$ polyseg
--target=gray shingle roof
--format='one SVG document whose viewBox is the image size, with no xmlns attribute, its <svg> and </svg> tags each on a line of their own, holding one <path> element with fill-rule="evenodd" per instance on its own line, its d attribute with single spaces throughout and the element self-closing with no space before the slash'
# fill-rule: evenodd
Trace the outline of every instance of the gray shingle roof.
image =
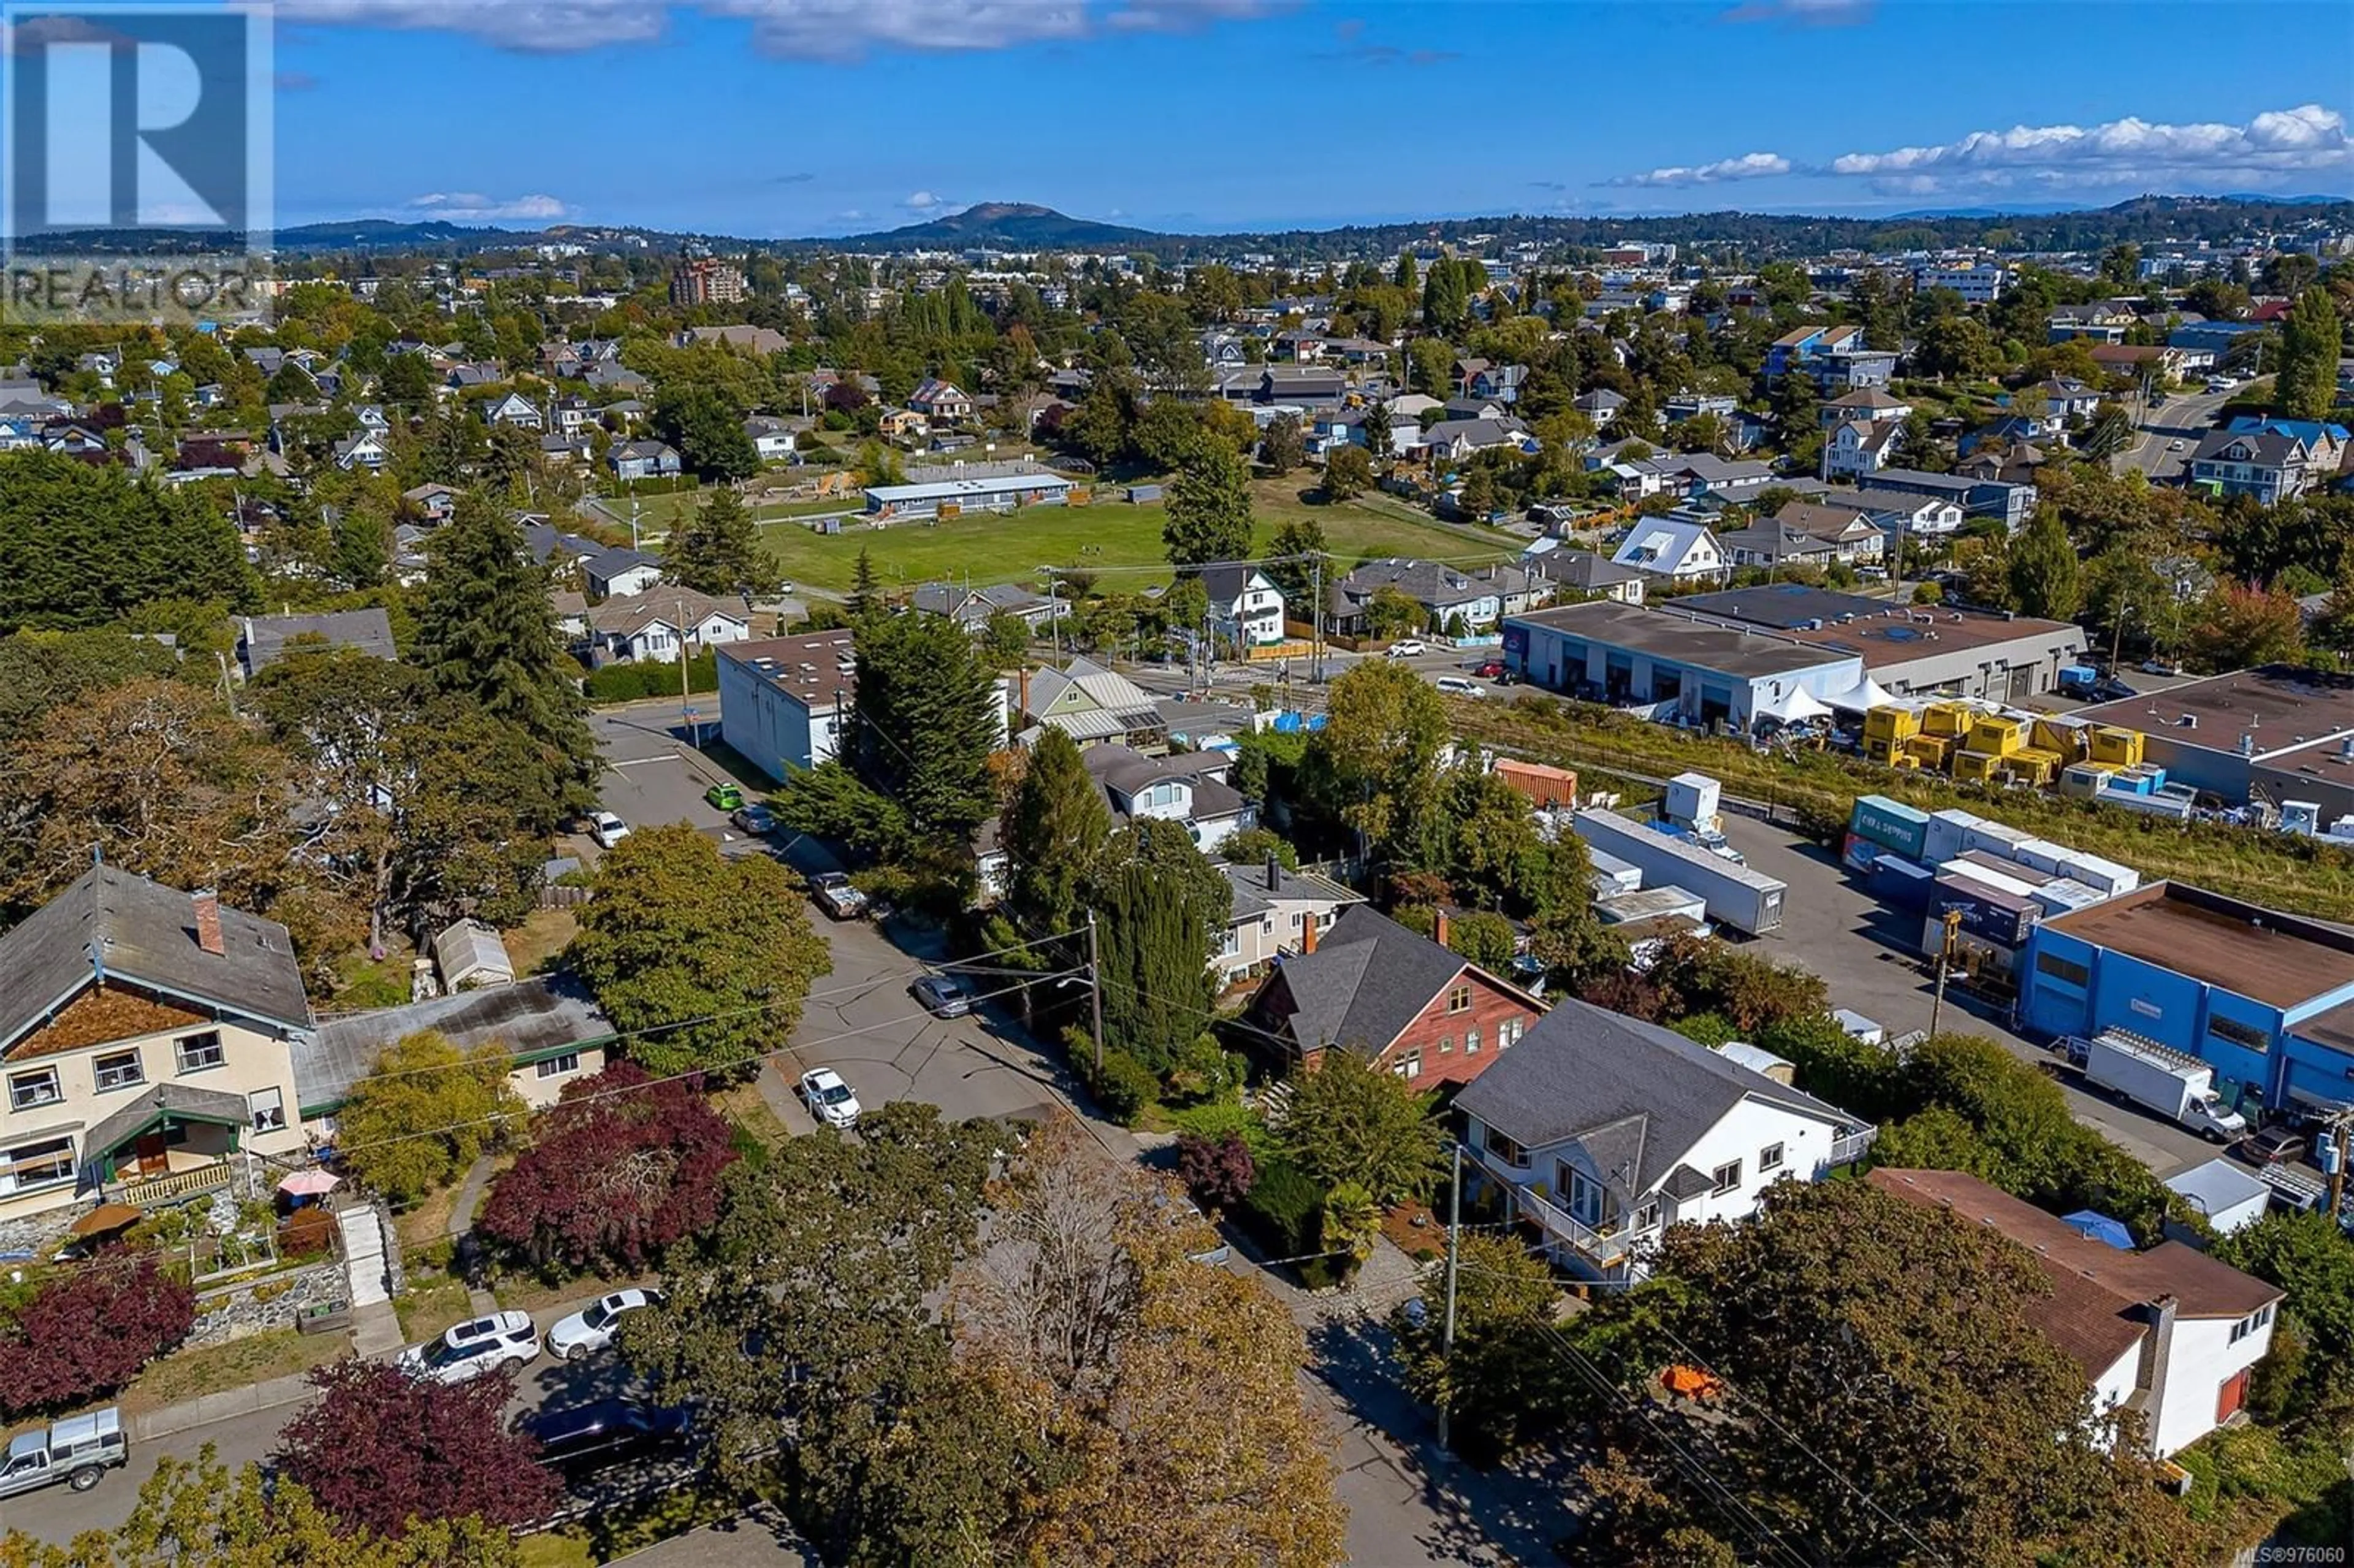
<svg viewBox="0 0 2354 1568">
<path fill-rule="evenodd" d="M 379 606 L 352 610 L 246 619 L 243 624 L 242 658 L 248 674 L 256 673 L 281 660 L 288 643 L 301 637 L 319 637 L 334 647 L 355 649 L 373 657 L 389 661 L 398 658 L 387 612 Z"/>
<path fill-rule="evenodd" d="M 1313 953 L 1285 959 L 1278 972 L 1294 1005 L 1290 1023 L 1293 1037 L 1304 1050 L 1327 1045 L 1383 1050 L 1467 967 L 1467 960 L 1430 938 L 1410 931 L 1364 905 L 1345 909 Z"/>
<path fill-rule="evenodd" d="M 335 1019 L 323 1025 L 313 1038 L 295 1042 L 292 1063 L 301 1107 L 305 1115 L 332 1108 L 347 1097 L 352 1086 L 371 1071 L 384 1049 L 412 1033 L 436 1030 L 465 1051 L 495 1040 L 515 1057 L 601 1041 L 613 1033 L 611 1022 L 585 993 L 567 981 L 535 979 Z"/>
<path fill-rule="evenodd" d="M 1583 1142 L 1606 1181 L 1629 1204 L 1670 1180 L 1694 1143 L 1744 1099 L 1754 1098 L 1840 1126 L 1853 1126 L 1857 1118 L 1796 1089 L 1781 1085 L 1664 1027 L 1638 1021 L 1572 999 L 1556 1006 L 1466 1087 L 1457 1098 L 1458 1107 L 1531 1150 L 1573 1139 Z"/>
<path fill-rule="evenodd" d="M 74 995 L 102 968 L 108 979 L 134 982 L 176 998 L 288 1029 L 309 1028 L 312 1017 L 286 927 L 224 906 L 219 912 L 224 952 L 209 954 L 197 943 L 195 903 L 189 895 L 102 864 L 95 867 L 0 938 L 0 1043 L 12 1045 Z"/>
</svg>

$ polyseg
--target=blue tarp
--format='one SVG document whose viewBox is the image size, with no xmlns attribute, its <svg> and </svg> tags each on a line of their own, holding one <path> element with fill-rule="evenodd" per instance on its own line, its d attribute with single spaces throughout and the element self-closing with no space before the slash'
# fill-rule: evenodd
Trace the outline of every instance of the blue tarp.
<svg viewBox="0 0 2354 1568">
<path fill-rule="evenodd" d="M 2063 1222 L 2086 1238 L 2098 1241 L 2122 1251 L 2135 1251 L 2134 1238 L 2126 1226 L 2117 1220 L 2091 1210 L 2083 1210 L 2062 1216 Z"/>
<path fill-rule="evenodd" d="M 1278 714 L 1270 727 L 1277 732 L 1288 734 L 1320 730 L 1325 726 L 1326 715 L 1320 714 L 1305 715 L 1291 710 Z"/>
</svg>

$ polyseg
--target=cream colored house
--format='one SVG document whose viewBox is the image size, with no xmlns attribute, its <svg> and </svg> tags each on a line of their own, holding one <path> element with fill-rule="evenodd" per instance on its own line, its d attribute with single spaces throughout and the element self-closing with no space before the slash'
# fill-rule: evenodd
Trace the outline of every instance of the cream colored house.
<svg viewBox="0 0 2354 1568">
<path fill-rule="evenodd" d="M 1363 896 L 1325 877 L 1290 871 L 1271 861 L 1263 866 L 1224 863 L 1218 867 L 1235 890 L 1228 926 L 1211 960 L 1221 984 L 1228 984 L 1273 962 L 1279 957 L 1314 951 L 1318 937 L 1330 930 L 1342 907 L 1365 902 Z"/>
<path fill-rule="evenodd" d="M 312 1124 L 331 1125 L 334 1111 L 348 1097 L 352 1086 L 369 1073 L 386 1048 L 410 1034 L 429 1030 L 442 1034 L 464 1052 L 495 1042 L 509 1054 L 514 1064 L 508 1081 L 524 1102 L 535 1109 L 554 1103 L 569 1085 L 599 1072 L 607 1063 L 613 1026 L 583 991 L 568 981 L 536 977 L 509 984 L 493 985 L 329 1021 L 296 1049 L 294 1063 L 301 1112 Z"/>
<path fill-rule="evenodd" d="M 21 1220 L 97 1198 L 136 1204 L 171 1202 L 232 1186 L 258 1155 L 290 1155 L 305 1145 L 291 1053 L 313 1025 L 290 938 L 284 927 L 222 906 L 209 891 L 191 895 L 100 864 L 0 939 L 0 1069 L 8 1091 L 0 1133 L 0 1222 Z"/>
</svg>

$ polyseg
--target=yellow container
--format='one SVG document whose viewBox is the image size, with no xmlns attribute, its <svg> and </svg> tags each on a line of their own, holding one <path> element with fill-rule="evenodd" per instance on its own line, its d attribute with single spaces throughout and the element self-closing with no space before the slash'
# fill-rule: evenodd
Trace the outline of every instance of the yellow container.
<svg viewBox="0 0 2354 1568">
<path fill-rule="evenodd" d="M 1934 770 L 1944 770 L 1956 744 L 1953 736 L 1913 736 L 1903 744 L 1903 753 L 1914 759 L 1915 765 Z"/>
<path fill-rule="evenodd" d="M 2119 768 L 2130 768 L 2141 765 L 2145 758 L 2146 736 L 2142 733 L 2115 726 L 2092 726 L 2088 738 L 2090 760 Z"/>
<path fill-rule="evenodd" d="M 1955 754 L 1952 759 L 1952 772 L 1955 779 L 1965 782 L 1991 782 L 2005 760 L 2002 755 L 1972 750 L 1964 750 Z"/>
<path fill-rule="evenodd" d="M 1976 713 L 1966 705 L 1948 703 L 1931 704 L 1922 714 L 1922 727 L 1925 734 L 1957 739 L 1967 734 Z"/>
<path fill-rule="evenodd" d="M 1999 715 L 1985 715 L 1977 719 L 1968 731 L 1968 750 L 2003 757 L 2019 749 L 2025 744 L 2027 726 L 2020 720 Z"/>
<path fill-rule="evenodd" d="M 2025 747 L 2010 754 L 2004 759 L 2004 769 L 2009 777 L 2022 779 L 2039 788 L 2050 784 L 2057 776 L 2064 761 L 2058 752 L 2038 747 Z"/>
<path fill-rule="evenodd" d="M 2037 747 L 2049 750 L 2061 757 L 2068 763 L 2084 759 L 2088 742 L 2088 726 L 2055 719 L 2039 718 L 2032 723 L 2032 744 Z"/>
</svg>

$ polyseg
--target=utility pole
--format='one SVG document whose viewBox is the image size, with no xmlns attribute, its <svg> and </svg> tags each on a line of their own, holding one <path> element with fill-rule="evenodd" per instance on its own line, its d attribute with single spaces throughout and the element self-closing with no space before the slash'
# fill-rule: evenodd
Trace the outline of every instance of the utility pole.
<svg viewBox="0 0 2354 1568">
<path fill-rule="evenodd" d="M 1102 1075 L 1104 1045 L 1104 1027 L 1102 1005 L 1102 985 L 1099 958 L 1097 916 L 1091 907 L 1087 912 L 1088 967 L 1095 1052 L 1095 1069 L 1099 1082 Z"/>
<path fill-rule="evenodd" d="M 640 500 L 634 490 L 631 493 L 631 522 L 633 551 L 638 550 L 641 545 L 640 533 Z"/>
<path fill-rule="evenodd" d="M 684 597 L 682 593 L 676 599 L 678 617 L 679 661 L 681 674 L 682 715 L 689 726 L 691 744 L 699 751 L 699 728 L 692 701 L 690 682 L 691 674 L 688 630 Z"/>
<path fill-rule="evenodd" d="M 1320 551 L 1311 556 L 1312 580 L 1310 612 L 1311 630 L 1311 682 L 1320 684 L 1324 679 L 1323 663 L 1323 647 L 1321 636 L 1321 576 L 1324 555 Z"/>
<path fill-rule="evenodd" d="M 1452 1393 L 1452 1355 L 1456 1328 L 1460 1219 L 1459 1215 L 1463 1148 L 1459 1139 L 1451 1144 L 1452 1160 L 1447 1223 L 1444 1314 L 1442 1331 L 1442 1391 L 1437 1417 L 1438 1439 L 1442 1450 L 1449 1446 Z"/>
<path fill-rule="evenodd" d="M 1944 932 L 1939 952 L 1929 1034 L 1932 1040 L 1937 1035 L 1953 952 L 1961 918 L 1961 911 L 1957 908 L 1947 909 L 1942 918 Z"/>
</svg>

